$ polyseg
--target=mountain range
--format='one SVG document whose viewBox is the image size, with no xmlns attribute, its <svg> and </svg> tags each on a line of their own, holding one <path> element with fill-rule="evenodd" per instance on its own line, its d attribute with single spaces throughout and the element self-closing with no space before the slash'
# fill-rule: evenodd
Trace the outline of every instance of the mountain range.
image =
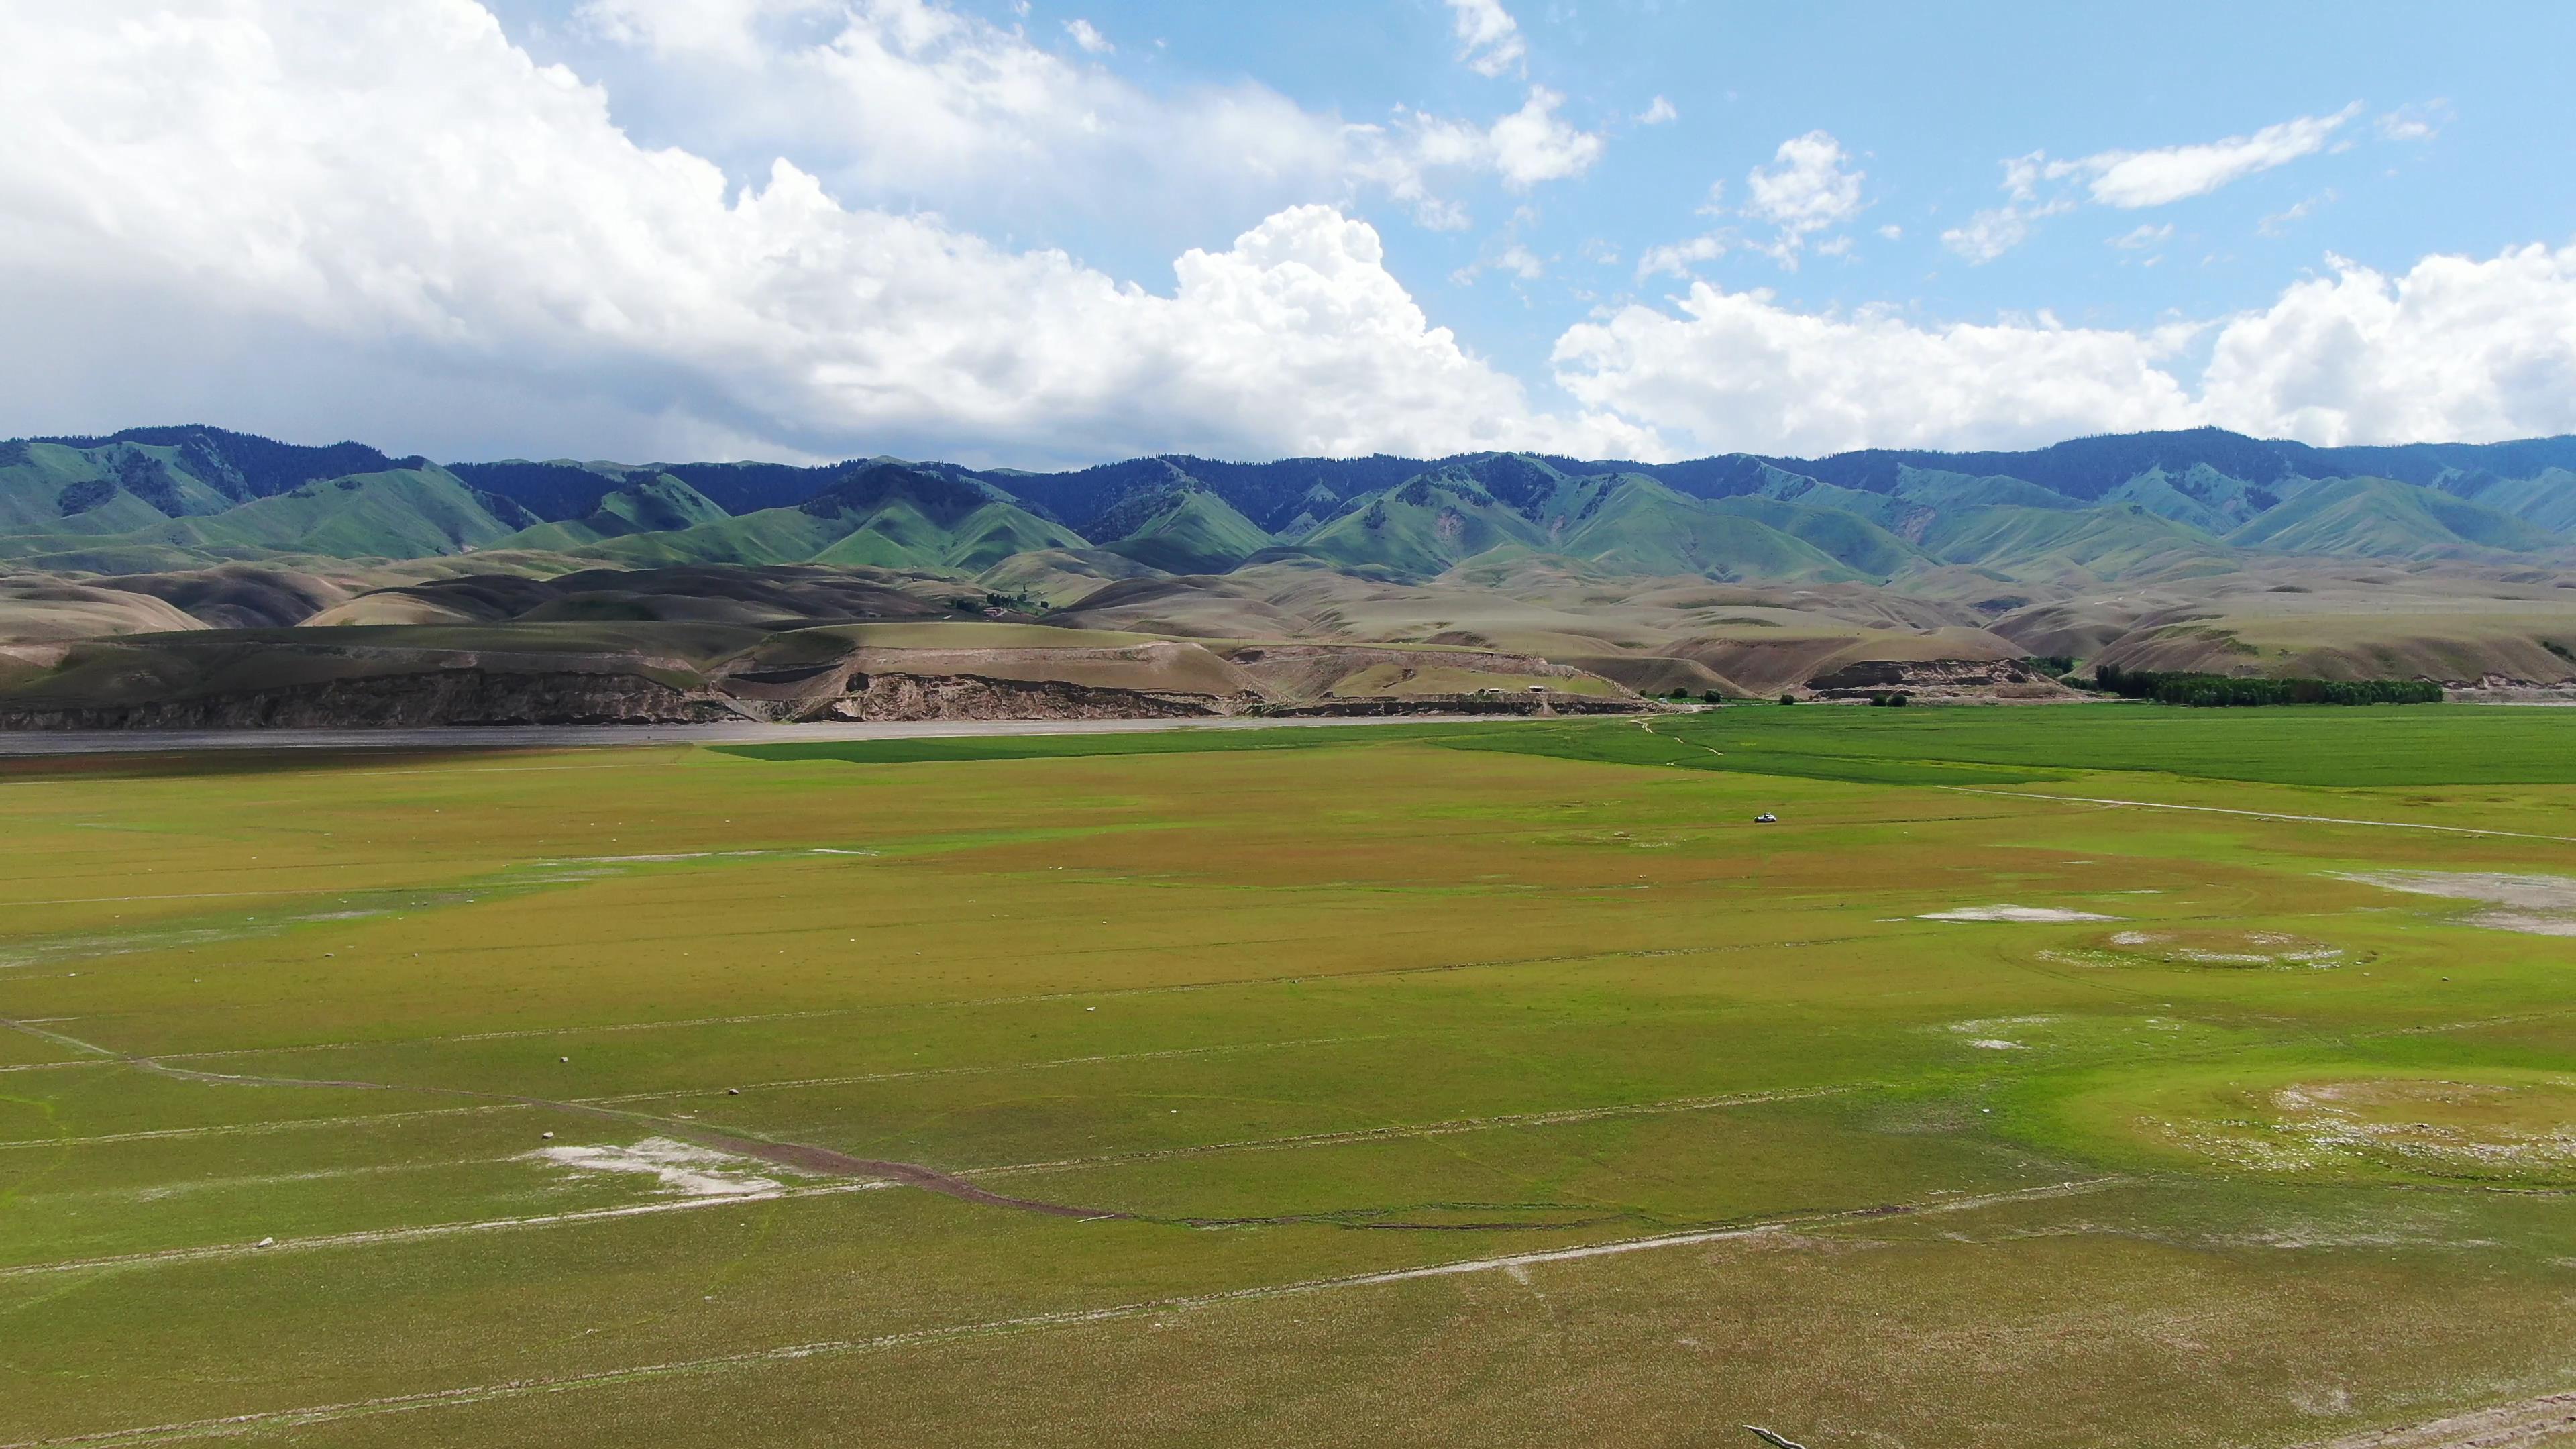
<svg viewBox="0 0 2576 1449">
<path fill-rule="evenodd" d="M 206 426 L 0 442 L 0 561 L 28 570 L 113 574 L 269 559 L 401 560 L 482 554 L 496 567 L 814 564 L 909 569 L 1039 587 L 1055 603 L 1114 579 L 1210 574 L 1293 560 L 1387 581 L 1429 581 L 1463 565 L 1553 558 L 1604 576 L 1691 576 L 1726 582 L 1898 584 L 1965 568 L 1995 581 L 2079 585 L 2230 569 L 2262 557 L 2545 562 L 2576 555 L 2576 436 L 2484 445 L 2320 448 L 2206 430 L 2087 438 L 2021 453 L 1855 452 L 1815 460 L 1734 455 L 1649 465 L 1494 452 L 1426 461 L 1382 456 L 1239 463 L 1173 455 L 1048 474 L 879 457 L 818 466 L 730 462 L 428 461 L 348 443 L 308 448 Z"/>
<path fill-rule="evenodd" d="M 2095 669 L 2434 681 L 2476 697 L 2576 699 L 2576 436 L 2482 445 L 2319 448 L 2210 430 L 2086 438 L 2021 453 L 1860 452 L 1815 459 L 1730 455 L 1666 464 L 1511 454 L 1228 462 L 1170 454 L 1051 474 L 882 457 L 811 466 L 756 462 L 434 461 L 348 442 L 308 448 L 206 426 L 0 442 L 0 721 L 204 723 L 699 717 L 990 717 L 995 713 L 1314 710 L 1643 707 L 1641 695 L 1849 697 L 1899 685 L 1934 698 L 2071 698 L 2055 677 Z"/>
</svg>

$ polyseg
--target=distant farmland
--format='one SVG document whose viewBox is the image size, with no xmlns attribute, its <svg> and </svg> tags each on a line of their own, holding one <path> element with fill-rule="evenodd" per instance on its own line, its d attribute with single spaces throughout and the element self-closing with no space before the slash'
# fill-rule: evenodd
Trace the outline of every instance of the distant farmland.
<svg viewBox="0 0 2576 1449">
<path fill-rule="evenodd" d="M 2089 703 L 2030 710 L 1736 708 L 1634 720 L 724 747 L 7 761 L 0 788 L 0 1444 L 1735 1444 L 1757 1423 L 1806 1446 L 2547 1444 L 2571 1431 L 2576 1273 L 2576 757 L 2564 712 L 2439 706 L 2201 711 Z"/>
</svg>

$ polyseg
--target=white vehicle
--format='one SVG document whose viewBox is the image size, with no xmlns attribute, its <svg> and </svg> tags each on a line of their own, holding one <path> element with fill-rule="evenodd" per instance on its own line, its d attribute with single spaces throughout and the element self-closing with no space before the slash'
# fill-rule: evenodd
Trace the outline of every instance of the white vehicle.
<svg viewBox="0 0 2576 1449">
<path fill-rule="evenodd" d="M 1755 817 L 1754 823 L 1761 824 L 1777 823 L 1779 817 L 1770 813 L 1763 813 Z"/>
</svg>

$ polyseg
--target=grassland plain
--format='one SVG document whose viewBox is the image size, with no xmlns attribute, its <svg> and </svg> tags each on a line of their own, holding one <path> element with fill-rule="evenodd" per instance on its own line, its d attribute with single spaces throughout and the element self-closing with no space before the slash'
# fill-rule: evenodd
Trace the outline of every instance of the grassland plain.
<svg viewBox="0 0 2576 1449">
<path fill-rule="evenodd" d="M 580 751 L 12 762 L 0 769 L 0 1345 L 0 1443 L 484 1443 L 1753 1444 L 1746 1421 L 1819 1445 L 2357 1445 L 2377 1429 L 2500 1414 L 2402 1442 L 2462 1444 L 2576 1412 L 2576 1134 L 2576 917 L 2576 778 L 2564 713 L 2456 708 L 2191 712 L 2112 704 L 2022 711 L 1745 708 L 1637 721 Z"/>
</svg>

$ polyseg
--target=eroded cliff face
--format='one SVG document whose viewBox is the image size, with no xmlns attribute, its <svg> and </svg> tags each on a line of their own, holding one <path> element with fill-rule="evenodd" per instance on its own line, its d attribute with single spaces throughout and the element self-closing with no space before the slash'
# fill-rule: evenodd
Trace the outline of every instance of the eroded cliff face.
<svg viewBox="0 0 2576 1449">
<path fill-rule="evenodd" d="M 875 675 L 852 678 L 848 692 L 830 701 L 820 712 L 801 717 L 861 721 L 1000 720 L 1045 720 L 1196 717 L 1228 714 L 1231 702 L 1208 696 L 1172 695 L 1091 687 L 1066 683 L 987 679 L 974 676 Z"/>
<path fill-rule="evenodd" d="M 697 723 L 740 719 L 741 713 L 722 700 L 693 694 L 640 676 L 602 673 L 509 673 L 464 669 L 355 678 L 227 693 L 212 693 L 111 705 L 0 710 L 0 729 L 192 729 L 406 727 L 460 725 Z"/>
<path fill-rule="evenodd" d="M 1644 700 L 1608 680 L 1534 658 L 1475 652 L 1294 646 L 1249 650 L 1242 665 L 1194 643 L 1163 641 L 1116 647 L 891 648 L 862 645 L 817 658 L 814 641 L 792 639 L 779 660 L 730 638 L 671 631 L 648 649 L 540 651 L 544 636 L 510 637 L 513 649 L 459 648 L 439 638 L 420 646 L 374 634 L 327 641 L 288 631 L 201 631 L 177 645 L 164 638 L 93 641 L 0 661 L 0 729 L 219 729 L 825 721 L 1024 721 L 1207 717 L 1257 713 L 1520 713 L 1649 708 Z"/>
<path fill-rule="evenodd" d="M 1885 691 L 1902 691 L 1923 699 L 2009 700 L 2027 702 L 2079 699 L 2083 696 L 2018 661 L 1957 659 L 1906 661 L 1868 661 L 1845 665 L 1813 677 L 1807 687 L 1819 699 L 1863 698 Z"/>
</svg>

